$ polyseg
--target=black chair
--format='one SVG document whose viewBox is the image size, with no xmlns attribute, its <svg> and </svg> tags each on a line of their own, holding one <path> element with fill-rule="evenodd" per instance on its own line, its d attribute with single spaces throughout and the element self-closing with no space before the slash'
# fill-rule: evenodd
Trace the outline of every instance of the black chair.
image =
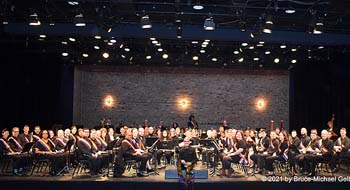
<svg viewBox="0 0 350 190">
<path fill-rule="evenodd" d="M 51 161 L 49 159 L 45 158 L 41 158 L 36 154 L 35 153 L 35 147 L 32 148 L 33 161 L 31 173 L 30 175 L 32 176 L 33 175 L 35 170 L 36 170 L 36 173 L 41 173 L 49 171 L 51 171 Z"/>
<path fill-rule="evenodd" d="M 13 165 L 13 159 L 4 153 L 2 146 L 0 146 L 0 163 L 2 167 L 1 168 L 1 174 L 7 174 L 12 173 L 7 170 Z"/>
<path fill-rule="evenodd" d="M 73 171 L 72 175 L 72 179 L 76 174 L 81 174 L 82 172 L 87 173 L 85 172 L 89 169 L 90 163 L 89 161 L 81 156 L 82 153 L 80 153 L 78 148 L 77 147 L 75 151 L 74 152 L 74 153 L 76 160 L 76 164 Z"/>
</svg>

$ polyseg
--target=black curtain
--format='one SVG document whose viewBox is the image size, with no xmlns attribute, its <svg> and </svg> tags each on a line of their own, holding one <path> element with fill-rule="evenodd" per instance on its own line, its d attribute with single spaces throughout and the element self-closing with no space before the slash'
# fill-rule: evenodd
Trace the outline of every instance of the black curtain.
<svg viewBox="0 0 350 190">
<path fill-rule="evenodd" d="M 334 122 L 336 133 L 339 133 L 339 129 L 343 127 L 348 127 L 350 123 L 350 74 L 350 67 L 347 61 L 350 57 L 350 54 L 338 52 L 332 54 L 329 60 L 325 61 L 307 61 L 303 63 L 299 63 L 295 68 L 291 70 L 290 105 L 290 111 L 291 129 L 295 129 L 299 131 L 300 127 L 305 127 L 309 129 L 315 128 L 319 130 L 327 128 L 327 123 L 331 118 L 332 114 L 335 114 L 335 120 Z"/>
</svg>

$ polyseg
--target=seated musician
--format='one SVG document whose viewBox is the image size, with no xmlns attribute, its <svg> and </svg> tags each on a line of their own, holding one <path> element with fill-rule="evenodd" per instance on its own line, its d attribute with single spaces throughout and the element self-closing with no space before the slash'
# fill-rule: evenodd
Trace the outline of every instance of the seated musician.
<svg viewBox="0 0 350 190">
<path fill-rule="evenodd" d="M 239 130 L 240 131 L 237 131 L 235 136 L 236 142 L 234 142 L 233 149 L 233 151 L 228 153 L 223 157 L 222 162 L 222 170 L 223 168 L 222 175 L 225 176 L 230 177 L 233 172 L 232 168 L 231 167 L 231 163 L 239 163 L 244 161 L 245 160 L 246 160 L 245 156 L 247 145 L 246 147 L 246 142 L 244 141 L 243 136 L 244 136 L 243 131 Z"/>
<path fill-rule="evenodd" d="M 331 168 L 336 171 L 336 164 L 339 159 L 349 159 L 350 157 L 350 140 L 347 136 L 346 134 L 347 134 L 346 128 L 341 128 L 340 133 L 340 137 L 335 141 L 334 146 L 334 150 L 336 154 L 334 155 L 334 159 L 332 159 L 331 164 Z"/>
<path fill-rule="evenodd" d="M 233 152 L 234 150 L 234 146 L 233 148 L 236 139 L 235 138 L 233 135 L 233 130 L 231 129 L 227 129 L 229 130 L 225 130 L 224 136 L 220 136 L 223 137 L 225 136 L 225 139 L 222 139 L 221 142 L 223 148 L 223 152 L 221 152 L 219 156 L 220 160 L 223 160 L 223 157 Z"/>
<path fill-rule="evenodd" d="M 251 156 L 251 160 L 253 160 L 256 165 L 257 163 L 257 168 L 256 172 L 258 173 L 262 173 L 262 171 L 265 166 L 265 160 L 267 157 L 275 155 L 278 149 L 279 141 L 277 138 L 276 132 L 275 131 L 271 131 L 270 133 L 270 137 L 268 147 L 267 149 L 263 143 L 262 146 L 263 147 L 257 147 L 258 151 L 264 150 L 262 151 L 264 152 L 259 152 Z M 262 135 L 264 135 L 265 131 L 264 129 Z M 266 138 L 265 136 L 264 140 Z"/>
<path fill-rule="evenodd" d="M 9 158 L 13 160 L 13 175 L 21 175 L 25 174 L 25 170 L 24 159 L 25 159 L 23 155 L 20 155 L 20 153 L 17 149 L 17 152 L 12 148 L 8 141 L 9 134 L 9 130 L 5 128 L 5 129 L 2 130 L 2 136 L 0 139 L 1 153 L 5 158 Z M 15 128 L 12 133 L 16 133 L 15 131 L 19 130 L 19 129 L 15 127 Z"/>
<path fill-rule="evenodd" d="M 101 130 L 96 130 L 95 133 L 95 138 L 93 140 L 98 147 L 98 150 L 101 151 L 105 151 L 107 149 L 107 145 L 108 145 L 106 141 L 102 138 L 102 135 Z"/>
<path fill-rule="evenodd" d="M 76 141 L 76 143 L 79 139 L 84 137 L 84 129 L 83 128 L 79 128 L 76 135 L 75 134 Z"/>
<path fill-rule="evenodd" d="M 82 158 L 87 160 L 90 164 L 89 165 L 90 174 L 95 177 L 98 173 L 101 167 L 102 158 L 101 157 L 97 147 L 89 137 L 90 133 L 89 129 L 84 129 L 83 137 L 78 139 L 77 143 L 78 151 L 78 156 Z"/>
<path fill-rule="evenodd" d="M 291 138 L 289 139 L 290 143 L 288 153 L 288 157 L 291 169 L 291 173 L 293 176 L 296 171 L 296 156 L 300 153 L 298 148 L 301 142 L 301 141 L 297 135 L 297 133 L 294 129 L 291 133 Z"/>
<path fill-rule="evenodd" d="M 29 133 L 30 127 L 28 125 L 24 125 L 23 129 L 23 133 L 19 134 L 19 138 L 18 136 L 21 145 L 22 145 L 23 148 L 25 145 L 26 144 L 33 141 L 33 139 L 32 134 Z"/>
<path fill-rule="evenodd" d="M 116 139 L 116 135 L 115 132 L 113 128 L 109 128 L 108 130 L 108 134 L 106 136 L 106 142 L 108 143 L 114 141 Z"/>
<path fill-rule="evenodd" d="M 305 160 L 305 156 L 309 154 L 314 154 L 315 152 L 316 146 L 318 142 L 319 138 L 318 134 L 317 136 L 317 131 L 316 129 L 312 129 L 310 133 L 309 141 L 306 141 L 309 139 L 302 138 L 300 143 L 299 150 L 298 150 L 300 154 L 298 154 L 295 156 L 296 162 L 302 170 L 301 173 L 304 174 L 308 174 Z M 304 142 L 308 142 L 308 144 L 304 145 Z"/>
<path fill-rule="evenodd" d="M 51 162 L 51 168 L 50 175 L 56 175 L 65 165 L 65 155 L 61 152 L 57 152 L 55 149 L 55 145 L 53 141 L 49 139 L 49 134 L 47 130 L 43 130 L 41 135 L 41 139 L 40 139 L 36 142 L 34 146 L 35 154 L 38 159 L 49 159 Z"/>
<path fill-rule="evenodd" d="M 214 149 L 213 149 L 209 147 L 204 147 L 202 151 L 202 160 L 203 164 L 206 163 L 207 165 L 212 164 L 210 165 L 214 164 L 211 162 L 211 159 L 213 156 L 215 160 L 214 153 Z M 208 140 L 213 140 L 211 141 L 215 140 L 212 135 L 212 129 L 211 131 L 210 129 L 206 131 L 206 135 L 207 135 L 205 139 Z"/>
<path fill-rule="evenodd" d="M 189 137 L 185 137 L 184 141 L 183 142 L 183 146 L 180 148 L 177 163 L 177 169 L 179 177 L 183 178 L 183 174 L 182 171 L 185 170 L 185 182 L 188 183 L 190 182 L 191 171 L 192 171 L 198 159 L 197 158 L 196 152 L 195 148 L 189 146 L 191 142 Z"/>
<path fill-rule="evenodd" d="M 8 140 L 8 142 L 10 146 L 14 152 L 21 152 L 23 150 L 23 146 L 21 145 L 18 137 L 19 135 L 19 128 L 17 127 L 13 127 L 12 130 L 12 135 Z"/>
<path fill-rule="evenodd" d="M 164 150 L 163 148 L 158 146 L 159 149 L 157 150 L 156 157 L 159 168 L 163 168 L 160 161 L 162 156 L 165 155 L 167 164 L 169 165 L 170 163 L 171 157 L 173 156 L 174 152 L 169 150 L 165 150 L 168 148 L 166 146 Z M 170 135 L 167 130 L 163 130 L 162 133 L 161 137 L 159 139 L 160 142 L 165 142 L 163 141 L 171 142 L 172 140 L 170 136 Z"/>
<path fill-rule="evenodd" d="M 312 154 L 305 155 L 306 168 L 307 172 L 309 172 L 308 176 L 315 176 L 316 169 L 316 165 L 321 161 L 329 161 L 332 159 L 333 153 L 333 144 L 328 138 L 328 131 L 326 130 L 322 130 L 321 135 L 321 139 L 317 141 L 317 143 L 315 149 Z"/>
<path fill-rule="evenodd" d="M 288 154 L 289 140 L 289 136 L 287 132 L 287 131 L 284 130 L 280 132 L 278 136 L 279 141 L 278 148 L 276 154 L 277 155 L 270 156 L 266 158 L 266 163 L 265 168 L 268 172 L 268 175 L 274 175 L 273 168 L 273 164 L 275 160 L 286 162 L 288 161 Z"/>
<path fill-rule="evenodd" d="M 68 140 L 64 138 L 64 133 L 62 129 L 61 129 L 57 131 L 57 136 L 53 142 L 54 142 L 56 146 L 56 150 L 61 151 L 59 150 L 64 150 L 66 146 L 66 144 L 68 141 Z"/>
<path fill-rule="evenodd" d="M 151 125 L 148 129 L 148 137 L 147 135 L 148 139 L 150 137 L 157 137 L 157 134 L 155 134 L 154 129 Z"/>
<path fill-rule="evenodd" d="M 139 161 L 141 162 L 137 175 L 140 177 L 148 176 L 146 169 L 147 162 L 151 159 L 152 155 L 138 148 L 137 145 L 136 139 L 133 139 L 133 131 L 132 129 L 128 129 L 125 134 L 125 138 L 122 142 L 119 150 L 121 155 L 123 156 L 124 160 L 134 160 Z M 137 133 L 137 129 L 136 128 L 134 133 L 138 134 Z"/>
<path fill-rule="evenodd" d="M 35 141 L 40 140 L 41 132 L 41 127 L 38 125 L 34 127 L 33 135 L 32 135 L 34 143 L 35 142 L 37 142 Z"/>
</svg>

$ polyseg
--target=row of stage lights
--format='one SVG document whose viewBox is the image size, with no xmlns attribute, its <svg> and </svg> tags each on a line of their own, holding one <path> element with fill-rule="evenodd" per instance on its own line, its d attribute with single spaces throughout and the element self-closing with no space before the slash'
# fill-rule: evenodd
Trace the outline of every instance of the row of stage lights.
<svg viewBox="0 0 350 190">
<path fill-rule="evenodd" d="M 240 55 L 244 52 L 242 48 L 245 48 L 251 50 L 255 49 L 255 47 L 260 47 L 264 46 L 265 43 L 261 41 L 262 42 L 260 42 L 254 46 L 255 45 L 250 45 L 246 42 L 241 43 L 241 47 L 233 51 L 233 55 L 234 54 L 238 56 L 237 62 L 241 63 L 245 61 L 244 55 Z M 166 50 L 164 50 L 161 46 L 161 42 L 155 38 L 150 38 L 151 43 L 154 45 L 158 52 L 162 53 L 161 56 L 165 60 L 169 58 L 169 55 Z M 201 45 L 201 49 L 200 49 L 198 54 L 192 56 L 192 60 L 196 62 L 200 60 L 200 55 L 205 53 L 206 52 L 205 48 L 209 45 L 210 41 L 211 40 L 204 40 Z M 102 58 L 107 59 L 111 56 L 110 55 L 107 51 L 105 51 L 101 53 Z M 124 48 L 124 52 L 130 52 L 132 49 L 126 46 L 124 47 L 124 44 L 120 44 L 120 48 Z M 109 45 L 114 45 L 117 41 L 113 38 L 106 43 Z M 274 57 L 273 62 L 277 64 L 281 62 L 279 57 Z M 152 59 L 152 55 L 150 54 L 146 54 L 144 59 L 148 60 Z M 83 53 L 80 55 L 84 58 L 90 57 L 88 53 Z M 64 57 L 68 57 L 70 53 L 66 52 L 62 52 L 62 56 Z M 280 48 L 281 49 L 286 49 L 288 45 L 282 44 L 281 43 Z M 272 51 L 268 50 L 267 50 L 263 53 L 266 55 L 270 55 Z M 214 56 L 211 59 L 212 62 L 217 62 L 218 58 Z M 68 40 L 71 42 L 75 42 L 77 40 L 74 38 L 70 37 Z M 260 61 L 260 57 L 253 57 L 252 60 L 255 61 Z M 98 50 L 100 50 L 100 46 L 96 45 L 94 45 L 93 49 Z M 290 62 L 294 64 L 297 63 L 297 59 L 291 59 Z M 296 52 L 297 48 L 293 47 L 289 50 L 292 52 Z M 102 37 L 97 35 L 93 38 L 97 39 L 102 39 Z M 67 41 L 63 41 L 61 42 L 63 45 L 67 45 L 68 43 Z M 190 43 L 195 44 L 199 44 L 199 41 L 193 41 Z M 40 35 L 40 38 L 46 38 L 46 35 Z M 319 45 L 318 49 L 323 49 L 324 47 Z M 123 53 L 121 56 L 122 58 L 126 58 L 126 57 Z"/>
<path fill-rule="evenodd" d="M 273 15 L 264 13 L 260 16 L 256 25 L 256 30 L 249 35 L 253 38 L 257 35 L 261 33 L 272 34 L 272 27 L 274 23 Z M 323 27 L 324 25 L 322 20 L 316 16 L 316 11 L 310 10 L 311 17 L 311 21 L 308 25 L 308 33 L 313 34 L 322 34 Z M 140 27 L 143 29 L 148 29 L 152 28 L 152 24 L 150 16 L 143 11 L 141 15 L 140 22 Z M 209 13 L 209 17 L 205 18 L 203 26 L 204 30 L 215 30 L 216 25 L 214 21 L 214 17 Z M 85 27 L 87 24 L 84 17 L 83 13 L 79 12 L 81 13 L 76 14 L 73 20 L 73 24 L 78 27 Z M 41 25 L 38 14 L 34 12 L 34 13 L 30 14 L 29 19 L 29 25 L 33 26 L 37 26 Z M 181 19 L 176 19 L 177 27 L 177 38 L 182 38 L 182 34 Z M 193 4 L 193 10 L 200 10 L 204 9 L 204 5 L 197 2 Z M 283 8 L 287 14 L 293 14 L 296 12 L 295 9 L 290 6 L 286 8 Z M 79 5 L 79 1 L 68 1 L 69 5 L 75 6 Z M 111 32 L 113 28 L 113 25 L 109 25 L 103 28 L 108 32 Z M 246 30 L 246 28 L 241 26 L 241 29 L 244 33 Z M 50 22 L 50 25 L 54 25 L 54 22 Z"/>
</svg>

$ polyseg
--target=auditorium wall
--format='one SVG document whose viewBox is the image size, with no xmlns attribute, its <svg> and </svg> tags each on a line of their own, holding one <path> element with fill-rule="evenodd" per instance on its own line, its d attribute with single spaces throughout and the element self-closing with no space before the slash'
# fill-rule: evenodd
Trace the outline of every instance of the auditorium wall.
<svg viewBox="0 0 350 190">
<path fill-rule="evenodd" d="M 187 125 L 188 117 L 193 112 L 201 128 L 217 127 L 223 120 L 227 120 L 232 127 L 243 128 L 251 128 L 268 127 L 271 120 L 275 120 L 275 126 L 283 119 L 285 128 L 289 128 L 289 76 L 288 71 L 250 70 L 244 70 L 196 68 L 124 67 L 102 66 L 78 66 L 75 68 L 74 91 L 73 122 L 90 128 L 98 125 L 101 118 L 111 118 L 114 126 L 121 122 L 129 125 L 133 123 L 140 124 L 146 119 L 153 125 L 158 124 L 161 119 L 168 127 L 175 121 L 181 126 Z"/>
</svg>

